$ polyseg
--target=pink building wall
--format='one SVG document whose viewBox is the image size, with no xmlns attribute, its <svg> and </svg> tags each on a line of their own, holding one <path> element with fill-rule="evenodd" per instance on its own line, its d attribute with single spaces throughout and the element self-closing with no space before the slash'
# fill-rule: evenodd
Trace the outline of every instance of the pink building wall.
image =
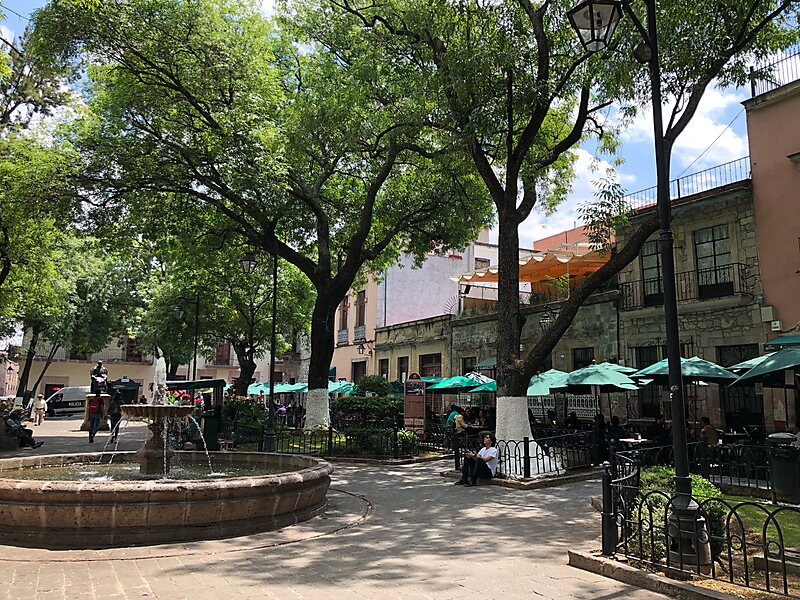
<svg viewBox="0 0 800 600">
<path fill-rule="evenodd" d="M 555 234 L 551 236 L 533 241 L 533 250 L 546 251 L 556 249 L 569 244 L 587 241 L 588 232 L 585 226 L 581 226 Z"/>
<path fill-rule="evenodd" d="M 756 223 L 760 260 L 760 270 L 766 305 L 774 307 L 774 319 L 780 320 L 783 332 L 800 325 L 800 232 L 800 165 L 797 154 L 800 150 L 800 82 L 795 82 L 744 102 L 747 117 Z"/>
</svg>

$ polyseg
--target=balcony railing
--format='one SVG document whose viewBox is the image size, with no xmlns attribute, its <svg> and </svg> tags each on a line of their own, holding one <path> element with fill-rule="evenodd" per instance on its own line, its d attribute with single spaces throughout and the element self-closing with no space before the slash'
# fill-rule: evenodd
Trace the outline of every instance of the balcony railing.
<svg viewBox="0 0 800 600">
<path fill-rule="evenodd" d="M 354 335 L 353 337 L 354 341 L 361 341 L 366 340 L 366 325 L 354 326 Z"/>
<path fill-rule="evenodd" d="M 800 45 L 784 51 L 782 58 L 756 68 L 751 68 L 750 75 L 752 97 L 766 93 L 800 79 Z"/>
<path fill-rule="evenodd" d="M 750 175 L 750 164 L 749 157 L 745 157 L 726 163 L 676 179 L 670 181 L 670 197 L 671 201 L 697 194 L 725 185 L 748 179 Z M 624 197 L 624 201 L 628 208 L 635 211 L 655 205 L 657 197 L 657 187 L 654 186 L 628 194 Z"/>
<path fill-rule="evenodd" d="M 729 296 L 750 295 L 754 293 L 755 275 L 749 266 L 741 263 L 735 263 L 714 268 L 682 272 L 676 273 L 676 288 L 678 301 L 704 300 Z M 637 280 L 620 284 L 621 309 L 630 310 L 651 306 L 663 305 L 663 289 L 660 277 L 651 279 Z"/>
<path fill-rule="evenodd" d="M 348 329 L 339 329 L 337 335 L 337 345 L 347 345 L 349 342 L 348 333 Z"/>
</svg>

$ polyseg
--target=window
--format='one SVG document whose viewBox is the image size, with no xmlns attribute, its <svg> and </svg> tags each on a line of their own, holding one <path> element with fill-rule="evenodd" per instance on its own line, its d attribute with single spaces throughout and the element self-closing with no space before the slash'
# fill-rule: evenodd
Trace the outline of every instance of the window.
<svg viewBox="0 0 800 600">
<path fill-rule="evenodd" d="M 345 296 L 340 305 L 339 326 L 339 331 L 347 330 L 348 326 L 349 299 L 349 297 Z"/>
<path fill-rule="evenodd" d="M 476 256 L 475 261 L 475 270 L 479 270 L 487 268 L 491 265 L 490 260 L 485 258 L 477 258 Z"/>
<path fill-rule="evenodd" d="M 127 338 L 126 343 L 125 360 L 128 362 L 142 362 L 143 356 L 140 348 L 136 339 L 132 338 Z"/>
<path fill-rule="evenodd" d="M 462 359 L 462 368 L 461 370 L 462 374 L 465 374 L 476 371 L 477 357 L 466 357 Z"/>
<path fill-rule="evenodd" d="M 365 291 L 361 290 L 363 291 L 358 292 L 356 302 L 356 319 L 355 326 L 360 327 L 365 326 L 366 310 L 366 300 Z"/>
<path fill-rule="evenodd" d="M 694 238 L 698 288 L 698 298 L 702 299 L 719 297 L 733 294 L 733 268 L 731 262 L 731 251 L 730 238 L 727 225 L 720 225 L 703 229 L 694 232 Z"/>
<path fill-rule="evenodd" d="M 367 372 L 367 360 L 352 362 L 352 371 L 351 382 L 358 382 L 362 377 L 366 376 Z"/>
<path fill-rule="evenodd" d="M 214 364 L 219 365 L 230 365 L 231 351 L 231 347 L 229 343 L 224 343 L 217 346 L 215 356 Z"/>
<path fill-rule="evenodd" d="M 763 430 L 763 397 L 756 394 L 754 386 L 719 386 L 722 404 L 725 415 L 725 427 L 737 429 L 741 432 L 744 427 L 749 432 L 757 428 Z M 720 346 L 716 348 L 717 358 L 717 363 L 725 368 L 738 363 L 759 356 L 759 349 L 758 344 L 746 344 L 743 345 Z"/>
<path fill-rule="evenodd" d="M 658 241 L 648 241 L 642 247 L 641 256 L 644 302 L 645 306 L 663 305 L 662 271 L 661 273 L 660 254 Z"/>
<path fill-rule="evenodd" d="M 594 359 L 594 347 L 587 347 L 585 348 L 576 348 L 572 350 L 573 358 L 573 371 L 590 365 Z"/>
<path fill-rule="evenodd" d="M 409 357 L 405 356 L 406 357 L 399 357 L 397 360 L 397 378 L 404 382 L 410 373 L 409 372 Z"/>
<path fill-rule="evenodd" d="M 642 418 L 655 418 L 661 411 L 661 386 L 653 383 L 640 388 L 638 392 L 639 398 L 639 416 Z M 659 346 L 634 347 L 635 366 L 639 369 L 649 366 L 659 361 Z"/>
<path fill-rule="evenodd" d="M 420 369 L 419 370 L 420 375 L 424 377 L 440 377 L 442 372 L 441 365 L 441 354 L 439 353 L 434 354 L 420 355 L 419 362 Z"/>
<path fill-rule="evenodd" d="M 388 380 L 389 378 L 389 359 L 379 359 L 379 375 Z"/>
</svg>

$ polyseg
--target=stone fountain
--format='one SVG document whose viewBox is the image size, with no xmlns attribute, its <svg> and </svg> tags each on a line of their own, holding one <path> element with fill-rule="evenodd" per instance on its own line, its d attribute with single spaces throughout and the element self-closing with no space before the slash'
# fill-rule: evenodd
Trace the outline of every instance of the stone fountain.
<svg viewBox="0 0 800 600">
<path fill-rule="evenodd" d="M 310 457 L 256 452 L 191 452 L 165 450 L 164 425 L 166 420 L 190 415 L 194 407 L 163 404 L 167 386 L 159 371 L 150 405 L 123 405 L 124 415 L 146 419 L 151 434 L 140 453 L 128 452 L 33 456 L 0 460 L 0 537 L 4 544 L 55 549 L 76 549 L 118 547 L 223 538 L 277 529 L 317 516 L 325 511 L 332 467 L 326 461 Z M 113 467 L 123 467 L 138 460 L 141 480 L 113 479 L 108 475 Z M 194 465 L 195 470 L 182 480 L 168 476 L 173 454 L 183 468 Z M 208 474 L 209 457 L 218 473 Z M 159 359 L 156 370 L 163 368 L 163 359 Z M 89 470 L 93 475 L 83 478 Z"/>
</svg>

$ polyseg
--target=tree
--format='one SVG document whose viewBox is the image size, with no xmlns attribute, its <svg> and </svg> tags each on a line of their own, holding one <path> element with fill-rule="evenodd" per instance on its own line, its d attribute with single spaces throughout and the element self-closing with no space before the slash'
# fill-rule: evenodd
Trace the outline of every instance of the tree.
<svg viewBox="0 0 800 600">
<path fill-rule="evenodd" d="M 391 59 L 380 46 L 367 46 L 359 31 L 350 31 L 349 53 L 334 53 L 285 21 L 283 37 L 269 27 L 251 6 L 207 0 L 179 5 L 165 0 L 143 0 L 133 3 L 107 2 L 91 14 L 71 10 L 69 6 L 51 5 L 36 15 L 37 29 L 55 55 L 86 53 L 101 63 L 91 68 L 90 117 L 84 122 L 80 145 L 89 158 L 86 180 L 113 200 L 142 192 L 178 194 L 198 210 L 214 209 L 250 244 L 293 265 L 309 279 L 317 294 L 312 314 L 307 425 L 311 427 L 328 423 L 327 374 L 333 351 L 335 310 L 363 268 L 379 270 L 405 249 L 420 258 L 429 250 L 466 245 L 490 219 L 489 204 L 461 157 L 446 152 L 448 139 L 430 126 L 426 104 L 408 93 L 416 84 L 405 69 L 391 69 Z M 376 63 L 386 66 L 382 73 L 373 68 Z"/>
<path fill-rule="evenodd" d="M 435 3 L 402 0 L 377 4 L 335 0 L 320 5 L 356 26 L 371 29 L 374 44 L 393 44 L 396 59 L 428 76 L 426 89 L 440 126 L 459 138 L 461 145 L 494 202 L 499 222 L 498 332 L 497 351 L 498 399 L 523 396 L 529 378 L 568 328 L 585 299 L 638 256 L 641 246 L 659 226 L 655 215 L 644 219 L 623 248 L 618 248 L 605 265 L 574 290 L 551 327 L 525 356 L 520 358 L 519 343 L 523 322 L 519 311 L 518 226 L 543 199 L 555 206 L 568 186 L 570 150 L 586 135 L 595 135 L 613 151 L 615 138 L 606 136 L 606 125 L 597 111 L 613 102 L 629 100 L 642 105 L 649 101 L 645 70 L 635 68 L 623 52 L 607 52 L 600 56 L 583 55 L 566 20 L 567 2 L 552 1 L 535 4 L 527 0 L 482 3 L 472 1 Z M 718 77 L 721 84 L 744 82 L 747 62 L 797 39 L 797 29 L 788 25 L 791 0 L 660 3 L 663 88 L 676 102 L 665 132 L 668 152 L 693 116 L 707 86 Z M 623 47 L 634 41 L 637 32 L 627 23 L 622 27 Z M 634 107 L 627 107 L 622 112 L 630 116 Z"/>
</svg>

